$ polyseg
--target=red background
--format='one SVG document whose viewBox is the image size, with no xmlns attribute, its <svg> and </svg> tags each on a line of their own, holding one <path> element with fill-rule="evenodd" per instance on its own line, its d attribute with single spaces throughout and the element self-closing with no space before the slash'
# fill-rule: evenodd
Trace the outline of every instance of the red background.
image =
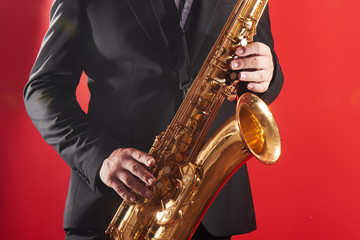
<svg viewBox="0 0 360 240">
<path fill-rule="evenodd" d="M 285 85 L 279 97 L 270 107 L 277 120 L 281 133 L 283 150 L 281 159 L 275 166 L 265 166 L 254 160 L 249 163 L 250 172 L 258 225 L 258 231 L 233 239 L 275 239 L 279 240 L 342 239 L 351 240 L 360 238 L 360 193 L 359 189 L 360 177 L 360 162 L 358 157 L 360 125 L 360 83 L 359 72 L 360 40 L 359 15 L 360 3 L 356 0 L 336 0 L 302 1 L 270 0 L 270 8 L 274 36 L 276 41 L 276 50 L 279 56 L 285 76 Z M 52 148 L 43 141 L 26 114 L 22 100 L 22 91 L 39 48 L 43 35 L 47 29 L 50 0 L 2 0 L 0 14 L 0 27 L 2 31 L 0 41 L 1 66 L 0 109 L 0 131 L 1 135 L 0 148 L 1 165 L 0 172 L 0 238 L 5 239 L 63 239 L 62 217 L 69 178 L 69 169 Z M 78 98 L 84 104 L 88 98 L 83 81 Z"/>
</svg>

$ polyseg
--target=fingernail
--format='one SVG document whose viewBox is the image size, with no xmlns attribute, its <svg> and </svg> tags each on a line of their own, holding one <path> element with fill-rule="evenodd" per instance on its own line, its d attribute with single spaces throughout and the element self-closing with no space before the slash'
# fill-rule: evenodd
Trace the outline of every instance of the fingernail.
<svg viewBox="0 0 360 240">
<path fill-rule="evenodd" d="M 154 160 L 153 159 L 149 159 L 147 162 L 149 167 L 150 166 L 152 166 L 150 165 L 154 163 Z"/>
<path fill-rule="evenodd" d="M 241 55 L 243 52 L 244 54 L 244 52 L 243 48 L 237 48 L 236 53 L 237 55 Z"/>
<path fill-rule="evenodd" d="M 255 87 L 251 84 L 248 84 L 247 88 L 250 90 L 251 90 Z"/>
<path fill-rule="evenodd" d="M 242 73 L 240 73 L 240 80 L 245 80 L 246 78 L 246 74 Z"/>
<path fill-rule="evenodd" d="M 145 194 L 146 198 L 150 199 L 153 195 L 154 194 L 150 191 L 146 191 Z"/>
<path fill-rule="evenodd" d="M 239 65 L 237 62 L 232 62 L 232 68 L 237 68 Z"/>
<path fill-rule="evenodd" d="M 147 181 L 149 185 L 153 185 L 154 184 L 156 180 L 152 178 L 148 178 Z"/>
<path fill-rule="evenodd" d="M 134 197 L 130 197 L 130 199 L 129 199 L 131 203 L 134 203 L 135 202 L 135 198 Z"/>
</svg>

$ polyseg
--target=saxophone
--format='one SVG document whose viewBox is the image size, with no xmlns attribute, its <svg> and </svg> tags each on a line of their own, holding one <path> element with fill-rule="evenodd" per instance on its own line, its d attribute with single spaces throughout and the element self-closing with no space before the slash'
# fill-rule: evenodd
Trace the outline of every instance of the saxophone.
<svg viewBox="0 0 360 240">
<path fill-rule="evenodd" d="M 209 129 L 225 98 L 234 100 L 236 95 L 236 88 L 229 69 L 229 63 L 235 56 L 234 50 L 240 45 L 244 46 L 252 41 L 255 34 L 257 25 L 268 0 L 239 0 L 236 4 L 220 35 L 205 61 L 199 73 L 190 88 L 184 100 L 166 131 L 157 136 L 149 152 L 156 160 L 156 164 L 149 170 L 158 180 L 152 188 L 154 195 L 152 199 L 144 199 L 139 196 L 137 202 L 131 206 L 123 201 L 106 231 L 112 239 L 119 240 L 141 239 L 150 240 L 183 240 L 191 238 L 207 209 L 224 183 L 249 157 L 251 153 L 264 164 L 274 164 L 280 156 L 281 147 L 279 131 L 276 123 L 266 104 L 254 94 L 246 93 L 240 97 L 236 106 L 236 114 L 228 120 L 204 143 Z"/>
</svg>

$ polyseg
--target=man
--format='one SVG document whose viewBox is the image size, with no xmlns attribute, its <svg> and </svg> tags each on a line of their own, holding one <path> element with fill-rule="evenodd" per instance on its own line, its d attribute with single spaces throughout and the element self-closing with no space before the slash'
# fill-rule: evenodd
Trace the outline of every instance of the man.
<svg viewBox="0 0 360 240">
<path fill-rule="evenodd" d="M 51 22 L 24 92 L 26 108 L 33 122 L 46 141 L 55 148 L 72 170 L 64 217 L 64 228 L 68 239 L 105 239 L 104 231 L 122 200 L 133 202 L 137 197 L 130 190 L 149 199 L 154 194 L 144 186 L 153 184 L 157 181 L 145 168 L 154 165 L 155 160 L 147 153 L 156 135 L 165 130 L 178 108 L 191 78 L 195 77 L 233 8 L 237 0 L 196 0 L 186 2 L 184 11 L 179 14 L 174 1 L 170 0 L 55 0 L 51 12 Z M 253 231 L 256 227 L 246 167 L 242 167 L 232 178 L 219 195 L 208 212 L 193 239 L 229 239 L 231 235 Z M 257 93 L 268 103 L 272 102 L 279 93 L 282 85 L 282 74 L 274 50 L 267 9 L 259 25 L 255 43 L 237 49 L 236 53 L 239 57 L 230 63 L 230 69 L 241 70 L 237 76 L 242 82 L 240 89 Z M 91 97 L 87 114 L 83 113 L 76 100 L 75 91 L 83 70 L 87 75 Z M 227 102 L 219 116 L 219 122 L 233 114 L 235 105 Z"/>
</svg>

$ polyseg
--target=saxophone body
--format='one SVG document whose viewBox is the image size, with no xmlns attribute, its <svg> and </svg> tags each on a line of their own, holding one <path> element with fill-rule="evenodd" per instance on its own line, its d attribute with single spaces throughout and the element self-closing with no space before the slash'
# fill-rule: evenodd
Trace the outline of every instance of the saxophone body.
<svg viewBox="0 0 360 240">
<path fill-rule="evenodd" d="M 229 69 L 229 63 L 235 56 L 234 52 L 237 47 L 251 42 L 256 32 L 256 27 L 268 0 L 239 0 L 233 10 L 221 33 L 168 128 L 156 138 L 149 152 L 156 160 L 156 164 L 149 170 L 158 180 L 152 188 L 154 195 L 152 199 L 146 199 L 139 197 L 136 203 L 132 205 L 123 202 L 113 218 L 106 232 L 113 240 L 131 240 L 135 239 L 156 240 L 183 240 L 190 239 L 216 194 L 232 173 L 246 161 L 251 153 L 265 164 L 273 164 L 278 160 L 281 150 L 280 136 L 275 120 L 265 103 L 253 94 L 247 93 L 241 96 L 236 107 L 236 114 L 227 121 L 205 142 L 205 137 L 223 102 L 226 97 L 231 100 L 235 98 L 236 88 Z"/>
</svg>

